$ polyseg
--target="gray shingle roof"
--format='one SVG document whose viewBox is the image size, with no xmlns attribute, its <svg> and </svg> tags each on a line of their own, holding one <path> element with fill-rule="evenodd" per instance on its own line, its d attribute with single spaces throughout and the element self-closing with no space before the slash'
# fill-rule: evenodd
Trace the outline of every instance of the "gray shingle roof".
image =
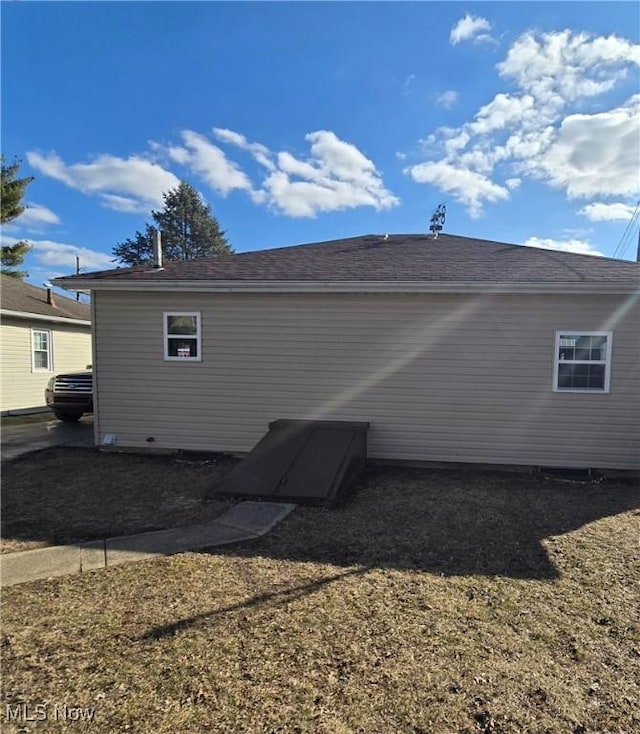
<svg viewBox="0 0 640 734">
<path fill-rule="evenodd" d="M 439 283 L 453 282 L 478 283 L 640 283 L 640 265 L 631 262 L 529 247 L 445 234 L 435 239 L 431 236 L 408 234 L 404 235 L 371 235 L 187 261 L 166 262 L 160 272 L 147 265 L 104 271 L 76 276 L 82 280 L 106 280 L 122 282 L 177 281 L 259 281 L 386 282 L 421 281 Z M 65 279 L 65 285 L 72 285 L 74 277 Z"/>
<path fill-rule="evenodd" d="M 54 305 L 47 304 L 47 290 L 20 281 L 19 279 L 2 274 L 0 282 L 0 307 L 4 310 L 38 315 L 89 321 L 91 317 L 90 307 L 86 304 L 77 302 L 66 297 L 54 293 L 53 298 Z"/>
</svg>

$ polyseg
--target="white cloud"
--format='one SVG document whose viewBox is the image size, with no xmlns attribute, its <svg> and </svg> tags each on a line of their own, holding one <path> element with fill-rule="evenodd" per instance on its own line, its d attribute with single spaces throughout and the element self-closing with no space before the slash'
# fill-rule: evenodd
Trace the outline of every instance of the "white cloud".
<svg viewBox="0 0 640 734">
<path fill-rule="evenodd" d="M 491 24 L 487 19 L 466 13 L 452 28 L 450 34 L 450 44 L 455 45 L 461 42 L 470 40 L 479 41 L 491 40 L 491 36 L 483 31 L 491 31 Z"/>
<path fill-rule="evenodd" d="M 75 273 L 76 263 L 76 256 L 80 256 L 80 266 L 83 271 L 95 270 L 114 267 L 111 255 L 95 251 L 88 248 L 47 240 L 29 239 L 25 240 L 33 247 L 29 257 L 35 261 L 36 267 L 58 268 L 70 270 Z M 20 240 L 14 237 L 2 236 L 2 245 L 12 245 Z"/>
<path fill-rule="evenodd" d="M 417 78 L 415 74 L 409 74 L 406 78 L 403 85 L 402 89 L 402 93 L 405 95 L 409 94 L 410 89 L 413 84 Z"/>
<path fill-rule="evenodd" d="M 272 160 L 272 153 L 267 147 L 259 143 L 252 143 L 248 142 L 245 136 L 232 130 L 221 128 L 213 128 L 214 135 L 221 141 L 232 145 L 250 153 L 256 161 L 269 170 L 276 170 Z"/>
<path fill-rule="evenodd" d="M 54 151 L 47 156 L 43 155 L 35 151 L 29 151 L 27 154 L 27 159 L 30 165 L 42 174 L 55 179 L 61 181 L 71 187 L 78 188 L 73 176 L 68 173 L 66 164 L 63 161 Z"/>
<path fill-rule="evenodd" d="M 457 103 L 459 96 L 458 92 L 454 90 L 446 90 L 437 96 L 435 101 L 436 105 L 442 108 L 446 109 L 450 109 Z"/>
<path fill-rule="evenodd" d="M 505 143 L 504 148 L 506 156 L 516 162 L 517 166 L 526 170 L 535 165 L 535 161 L 547 150 L 555 138 L 557 129 L 550 125 L 545 127 L 539 127 L 536 129 L 528 132 L 522 129 L 519 129 L 512 133 Z"/>
<path fill-rule="evenodd" d="M 482 135 L 490 133 L 497 130 L 501 130 L 515 122 L 521 125 L 528 116 L 537 115 L 535 111 L 535 99 L 530 95 L 514 96 L 498 93 L 491 102 L 480 108 L 473 122 L 468 125 L 468 130 L 471 134 Z"/>
<path fill-rule="evenodd" d="M 640 94 L 614 109 L 607 109 L 591 99 L 610 90 L 625 78 L 640 60 L 640 46 L 615 36 L 602 37 L 566 31 L 541 34 L 527 32 L 516 39 L 497 69 L 501 78 L 517 86 L 516 92 L 499 92 L 466 123 L 457 128 L 440 127 L 421 140 L 425 161 L 404 171 L 415 180 L 455 194 L 456 200 L 466 203 L 472 216 L 480 215 L 484 204 L 508 198 L 509 192 L 529 177 L 565 191 L 569 197 L 636 196 L 640 186 L 637 173 L 640 156 Z M 466 15 L 467 24 L 454 29 L 459 40 L 472 28 L 473 17 Z M 593 108 L 584 110 L 589 101 Z"/>
<path fill-rule="evenodd" d="M 577 254 L 597 256 L 603 256 L 603 253 L 596 249 L 587 241 L 578 239 L 558 240 L 546 238 L 531 237 L 522 244 L 525 246 L 551 250 L 555 250 Z"/>
<path fill-rule="evenodd" d="M 464 149 L 472 137 L 465 131 L 459 132 L 452 130 L 450 134 L 443 129 L 443 134 L 446 139 L 444 143 L 444 148 L 446 152 L 447 156 L 455 156 L 460 151 Z"/>
<path fill-rule="evenodd" d="M 456 200 L 468 208 L 470 216 L 477 217 L 481 215 L 483 201 L 495 202 L 508 199 L 509 194 L 507 189 L 494 183 L 487 177 L 477 172 L 464 168 L 459 168 L 449 163 L 442 162 L 422 163 L 404 170 L 417 182 L 432 184 L 441 190 L 452 194 Z"/>
<path fill-rule="evenodd" d="M 601 202 L 594 202 L 583 207 L 578 213 L 586 217 L 592 221 L 630 221 L 635 211 L 635 207 L 621 202 L 617 202 L 609 204 Z"/>
<path fill-rule="evenodd" d="M 60 224 L 60 219 L 55 213 L 45 206 L 33 203 L 28 203 L 24 212 L 14 220 L 14 224 L 29 227 L 37 227 L 45 225 L 53 225 Z"/>
<path fill-rule="evenodd" d="M 36 260 L 39 264 L 59 268 L 66 268 L 75 269 L 76 263 L 76 256 L 79 256 L 81 270 L 87 271 L 114 267 L 112 255 L 98 252 L 84 247 L 78 247 L 73 245 L 46 240 L 29 240 L 34 248 L 33 252 Z"/>
<path fill-rule="evenodd" d="M 150 209 L 150 205 L 130 197 L 126 197 L 113 194 L 100 194 L 106 208 L 125 213 L 137 214 L 141 213 L 143 214 L 148 213 Z"/>
<path fill-rule="evenodd" d="M 291 180 L 288 174 L 282 171 L 278 171 L 269 175 L 265 183 L 269 196 L 270 202 L 287 215 L 293 217 L 308 217 L 313 218 L 320 212 L 336 211 L 363 206 L 372 206 L 377 209 L 382 208 L 374 196 L 364 189 L 352 185 L 347 182 L 328 179 L 320 179 L 316 182 Z"/>
<path fill-rule="evenodd" d="M 246 150 L 248 144 L 246 137 L 241 134 L 226 128 L 214 128 L 212 130 L 218 139 L 222 141 Z"/>
<path fill-rule="evenodd" d="M 221 149 L 209 141 L 205 136 L 190 130 L 183 130 L 181 136 L 185 147 L 171 147 L 166 150 L 174 160 L 188 167 L 210 186 L 215 191 L 223 196 L 236 189 L 248 191 L 252 190 L 251 182 L 248 177 L 237 164 L 229 160 Z"/>
<path fill-rule="evenodd" d="M 212 133 L 220 143 L 247 152 L 264 170 L 259 169 L 263 180 L 254 184 L 248 174 L 220 148 L 203 135 L 189 130 L 181 131 L 183 146 L 151 144 L 154 150 L 164 153 L 172 160 L 185 166 L 217 192 L 224 195 L 234 190 L 244 190 L 255 204 L 269 206 L 290 217 L 314 217 L 321 212 L 336 211 L 368 205 L 380 211 L 398 204 L 398 199 L 384 187 L 381 177 L 374 164 L 354 145 L 341 140 L 331 131 L 322 130 L 309 133 L 305 138 L 310 144 L 310 153 L 306 158 L 297 157 L 289 151 L 274 152 L 261 143 L 248 141 L 244 134 L 225 128 L 213 128 Z"/>
<path fill-rule="evenodd" d="M 306 157 L 299 157 L 288 151 L 273 152 L 263 144 L 249 141 L 241 133 L 224 128 L 213 128 L 212 133 L 221 143 L 247 152 L 260 165 L 259 174 L 263 180 L 254 185 L 249 175 L 217 145 L 206 136 L 192 130 L 180 131 L 181 142 L 174 144 L 149 143 L 151 154 L 162 160 L 183 166 L 223 197 L 235 190 L 245 191 L 256 205 L 268 205 L 289 217 L 315 217 L 318 213 L 367 206 L 380 211 L 395 206 L 400 202 L 385 186 L 373 162 L 354 145 L 338 138 L 332 131 L 318 130 L 305 135 L 311 149 Z M 89 163 L 66 164 L 55 151 L 47 155 L 32 151 L 26 154 L 30 165 L 38 171 L 84 193 L 100 195 L 104 206 L 123 213 L 147 213 L 151 208 L 163 206 L 163 194 L 179 185 L 179 179 L 155 161 L 141 156 L 132 156 L 126 159 L 104 154 Z M 41 207 L 40 217 L 56 215 Z"/>
<path fill-rule="evenodd" d="M 153 162 L 140 156 L 133 156 L 122 158 L 106 154 L 99 156 L 90 163 L 79 163 L 68 165 L 54 152 L 44 155 L 34 151 L 28 151 L 27 156 L 28 163 L 36 170 L 86 194 L 99 194 L 107 207 L 114 208 L 113 203 L 124 196 L 138 203 L 139 207 L 148 207 L 162 204 L 162 194 L 178 186 L 179 180 L 175 175 Z"/>
<path fill-rule="evenodd" d="M 189 163 L 191 155 L 187 149 L 179 146 L 171 146 L 163 149 L 161 145 L 156 143 L 152 143 L 152 147 L 157 150 L 162 150 L 167 153 L 170 159 L 178 164 L 185 165 Z"/>
<path fill-rule="evenodd" d="M 310 162 L 306 161 L 301 161 L 297 159 L 287 151 L 278 153 L 277 160 L 279 171 L 289 175 L 296 176 L 310 180 L 320 180 L 323 176 L 323 172 L 317 166 Z"/>
<path fill-rule="evenodd" d="M 530 162 L 529 169 L 535 176 L 545 178 L 552 186 L 565 189 L 569 197 L 592 197 L 602 195 L 633 195 L 639 188 L 638 163 L 640 159 L 640 94 L 622 106 L 604 113 L 570 115 L 563 120 L 554 143 L 537 159 Z"/>
<path fill-rule="evenodd" d="M 500 75 L 515 82 L 524 91 L 533 95 L 537 102 L 561 106 L 571 101 L 596 96 L 611 89 L 617 81 L 625 77 L 627 66 L 640 63 L 640 47 L 614 35 L 606 37 L 595 37 L 587 33 L 576 33 L 568 30 L 549 32 L 538 37 L 532 30 L 519 37 L 510 49 L 505 60 L 497 65 Z"/>
<path fill-rule="evenodd" d="M 286 151 L 277 155 L 278 170 L 269 174 L 264 183 L 269 203 L 291 217 L 314 217 L 320 212 L 336 211 L 363 206 L 370 206 L 377 210 L 387 209 L 396 205 L 399 201 L 391 192 L 386 189 L 375 166 L 356 146 L 341 140 L 331 131 L 322 130 L 307 134 L 306 139 L 311 143 L 310 156 L 307 160 L 299 160 Z"/>
<path fill-rule="evenodd" d="M 311 152 L 321 168 L 340 179 L 375 187 L 379 183 L 375 179 L 376 173 L 374 163 L 361 153 L 356 146 L 341 140 L 331 131 L 321 130 L 306 135 L 305 139 L 311 142 Z"/>
</svg>

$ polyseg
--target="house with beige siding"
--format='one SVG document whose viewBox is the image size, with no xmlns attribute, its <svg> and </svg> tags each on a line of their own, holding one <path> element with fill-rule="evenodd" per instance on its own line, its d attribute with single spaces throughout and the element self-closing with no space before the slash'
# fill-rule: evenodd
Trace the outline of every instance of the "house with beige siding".
<svg viewBox="0 0 640 734">
<path fill-rule="evenodd" d="M 368 454 L 372 459 L 414 462 L 454 462 L 580 468 L 640 470 L 640 264 L 442 234 L 438 237 L 419 235 L 373 235 L 189 261 L 150 264 L 58 279 L 58 285 L 92 290 L 97 443 L 137 449 L 154 448 L 247 453 L 266 432 L 269 422 L 282 418 L 369 422 Z"/>
<path fill-rule="evenodd" d="M 92 361 L 90 307 L 66 297 L 52 294 L 51 289 L 42 289 L 2 273 L 0 284 L 0 400 L 2 414 L 27 412 L 45 407 L 44 390 L 51 377 L 57 372 L 84 370 Z"/>
</svg>

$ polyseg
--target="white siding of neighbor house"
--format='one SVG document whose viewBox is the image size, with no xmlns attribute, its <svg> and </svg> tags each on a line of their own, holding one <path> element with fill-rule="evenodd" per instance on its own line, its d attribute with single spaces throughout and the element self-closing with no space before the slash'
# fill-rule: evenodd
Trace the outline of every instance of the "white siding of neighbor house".
<svg viewBox="0 0 640 734">
<path fill-rule="evenodd" d="M 247 452 L 267 430 L 268 422 L 280 418 L 370 421 L 369 456 L 380 459 L 640 469 L 640 316 L 637 297 L 606 295 L 269 295 L 100 292 L 95 295 L 95 329 L 99 412 L 98 439 L 113 433 L 118 446 Z M 611 391 L 607 394 L 553 392 L 555 331 L 613 331 Z M 165 311 L 200 311 L 202 319 L 202 362 L 182 362 L 163 360 L 163 315 Z"/>
<path fill-rule="evenodd" d="M 0 328 L 1 408 L 2 412 L 25 410 L 44 407 L 45 403 L 44 391 L 47 383 L 54 374 L 67 371 L 84 370 L 91 362 L 91 326 L 70 325 L 10 317 L 3 318 Z M 51 371 L 34 371 L 32 361 L 32 329 L 49 331 L 51 335 Z"/>
</svg>

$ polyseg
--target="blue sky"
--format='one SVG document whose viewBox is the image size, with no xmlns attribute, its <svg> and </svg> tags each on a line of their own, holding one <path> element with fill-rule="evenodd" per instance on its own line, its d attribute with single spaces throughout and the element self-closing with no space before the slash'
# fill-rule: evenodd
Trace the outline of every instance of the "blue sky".
<svg viewBox="0 0 640 734">
<path fill-rule="evenodd" d="M 437 204 L 447 203 L 446 232 L 510 242 L 636 259 L 640 155 L 639 14 L 636 2 L 469 3 L 29 2 L 2 2 L 2 152 L 23 161 L 21 173 L 37 177 L 27 190 L 28 212 L 3 230 L 4 243 L 27 237 L 35 246 L 26 263 L 33 284 L 74 271 L 77 253 L 84 271 L 112 266 L 112 248 L 149 222 L 149 210 L 160 207 L 162 194 L 185 178 L 200 191 L 238 252 L 368 233 L 426 232 Z"/>
</svg>

